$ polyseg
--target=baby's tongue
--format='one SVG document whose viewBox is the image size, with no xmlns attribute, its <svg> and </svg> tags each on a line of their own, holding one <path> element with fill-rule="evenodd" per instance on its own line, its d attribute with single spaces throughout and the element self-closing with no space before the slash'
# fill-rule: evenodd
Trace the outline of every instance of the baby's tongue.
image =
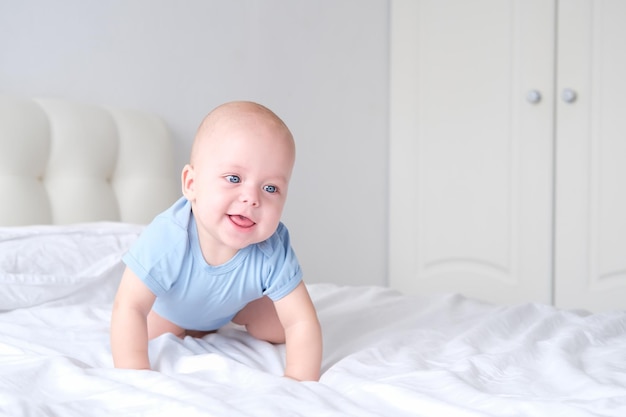
<svg viewBox="0 0 626 417">
<path fill-rule="evenodd" d="M 253 221 L 244 216 L 237 215 L 231 216 L 231 220 L 237 225 L 241 227 L 250 227 L 255 224 L 254 223 Z"/>
</svg>

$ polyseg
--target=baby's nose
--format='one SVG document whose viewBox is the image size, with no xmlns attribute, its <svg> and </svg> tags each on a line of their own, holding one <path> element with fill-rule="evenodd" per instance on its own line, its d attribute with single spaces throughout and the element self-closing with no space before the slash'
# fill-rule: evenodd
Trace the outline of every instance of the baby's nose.
<svg viewBox="0 0 626 417">
<path fill-rule="evenodd" d="M 240 195 L 240 201 L 243 203 L 248 204 L 254 207 L 258 207 L 259 205 L 259 192 L 251 188 L 242 191 Z"/>
</svg>

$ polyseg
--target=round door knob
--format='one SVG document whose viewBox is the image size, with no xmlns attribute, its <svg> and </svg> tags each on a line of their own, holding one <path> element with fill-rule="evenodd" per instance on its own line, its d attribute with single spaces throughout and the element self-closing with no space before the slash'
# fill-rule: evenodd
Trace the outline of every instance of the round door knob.
<svg viewBox="0 0 626 417">
<path fill-rule="evenodd" d="M 576 101 L 577 95 L 575 91 L 571 89 L 567 88 L 566 88 L 562 90 L 561 96 L 562 100 L 567 103 L 572 103 Z"/>
<path fill-rule="evenodd" d="M 541 98 L 541 93 L 537 90 L 529 90 L 526 96 L 527 101 L 532 104 L 536 104 L 540 102 L 542 97 Z"/>
</svg>

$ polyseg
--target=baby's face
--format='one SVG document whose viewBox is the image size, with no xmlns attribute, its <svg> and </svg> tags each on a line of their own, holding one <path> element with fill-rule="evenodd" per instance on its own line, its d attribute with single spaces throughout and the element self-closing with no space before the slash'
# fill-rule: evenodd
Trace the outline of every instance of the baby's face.
<svg viewBox="0 0 626 417">
<path fill-rule="evenodd" d="M 240 249 L 267 239 L 275 232 L 281 217 L 286 198 L 295 155 L 292 136 L 285 127 L 264 123 L 262 118 L 257 120 L 253 119 L 246 122 L 222 124 L 210 133 L 211 137 L 199 148 L 189 169 L 186 182 L 183 170 L 183 188 L 187 197 L 191 202 L 198 229 L 202 251 L 207 262 L 214 265 L 226 262 Z M 189 174 L 193 178 L 190 185 Z"/>
</svg>

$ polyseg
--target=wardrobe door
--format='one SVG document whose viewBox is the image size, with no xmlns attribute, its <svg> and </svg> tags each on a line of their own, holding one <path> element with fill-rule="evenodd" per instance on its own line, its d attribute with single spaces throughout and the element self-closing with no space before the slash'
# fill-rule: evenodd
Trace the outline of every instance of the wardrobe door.
<svg viewBox="0 0 626 417">
<path fill-rule="evenodd" d="M 561 96 L 557 104 L 556 155 L 556 214 L 555 301 L 557 306 L 568 308 L 584 308 L 597 311 L 611 309 L 626 309 L 626 25 L 626 3 L 622 0 L 569 0 L 559 2 L 558 65 L 558 92 Z"/>
<path fill-rule="evenodd" d="M 547 0 L 480 0 L 406 0 L 392 2 L 390 200 L 390 285 L 407 293 L 436 292 L 460 292 L 468 296 L 500 303 L 531 301 L 552 302 L 552 209 L 554 46 L 555 3 Z"/>
</svg>

